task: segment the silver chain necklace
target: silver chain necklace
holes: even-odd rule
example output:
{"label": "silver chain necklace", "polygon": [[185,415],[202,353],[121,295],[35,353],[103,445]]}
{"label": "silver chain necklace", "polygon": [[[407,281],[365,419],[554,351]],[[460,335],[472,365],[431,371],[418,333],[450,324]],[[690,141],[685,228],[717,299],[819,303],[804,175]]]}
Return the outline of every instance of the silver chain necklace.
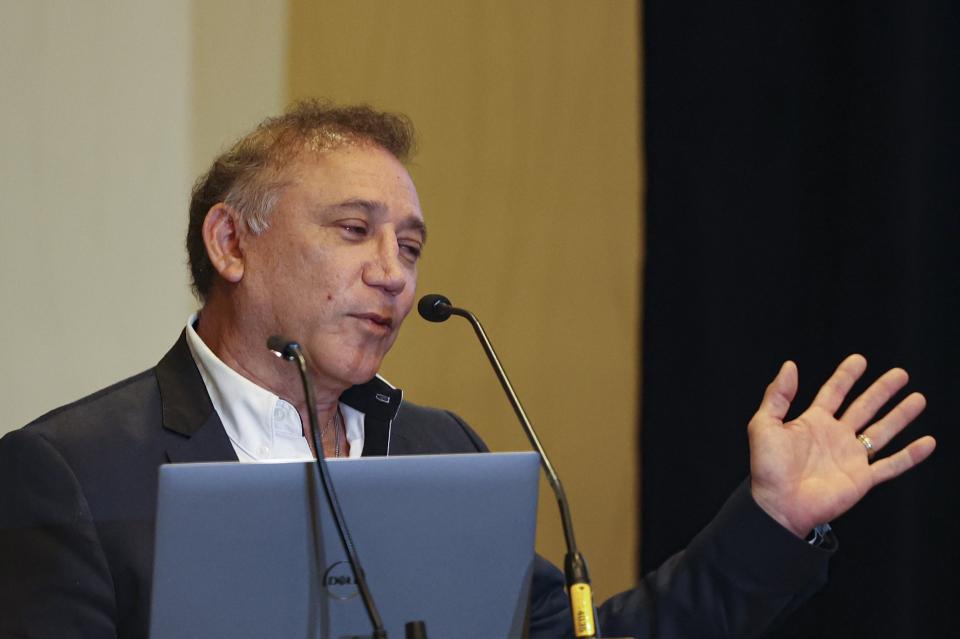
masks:
{"label": "silver chain necklace", "polygon": [[340,413],[339,403],[334,416],[335,440],[335,458],[340,458],[340,453],[341,439],[340,435],[342,426],[342,419]]}
{"label": "silver chain necklace", "polygon": [[341,454],[341,438],[340,434],[342,426],[342,418],[340,412],[339,404],[334,414],[328,421],[325,428],[320,431],[320,439],[321,451],[317,454],[324,454],[322,448],[325,434],[332,424],[335,430],[335,443],[334,458],[339,458]]}

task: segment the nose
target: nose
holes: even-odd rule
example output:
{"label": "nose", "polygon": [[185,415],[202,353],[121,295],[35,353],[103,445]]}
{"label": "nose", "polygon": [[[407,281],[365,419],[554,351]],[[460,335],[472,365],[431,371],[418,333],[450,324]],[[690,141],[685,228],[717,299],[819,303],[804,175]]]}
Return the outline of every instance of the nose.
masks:
{"label": "nose", "polygon": [[397,295],[405,289],[407,282],[405,269],[401,261],[399,245],[395,236],[391,233],[384,233],[375,244],[375,253],[364,265],[362,272],[363,282],[368,286],[380,288],[392,295]]}

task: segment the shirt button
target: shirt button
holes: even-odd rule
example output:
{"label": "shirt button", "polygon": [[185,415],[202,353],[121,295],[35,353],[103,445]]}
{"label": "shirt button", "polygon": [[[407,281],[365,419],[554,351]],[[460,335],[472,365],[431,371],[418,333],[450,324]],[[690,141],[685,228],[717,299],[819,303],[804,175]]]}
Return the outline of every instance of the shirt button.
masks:
{"label": "shirt button", "polygon": [[269,447],[264,446],[260,448],[260,454],[265,455],[269,454],[270,450]]}

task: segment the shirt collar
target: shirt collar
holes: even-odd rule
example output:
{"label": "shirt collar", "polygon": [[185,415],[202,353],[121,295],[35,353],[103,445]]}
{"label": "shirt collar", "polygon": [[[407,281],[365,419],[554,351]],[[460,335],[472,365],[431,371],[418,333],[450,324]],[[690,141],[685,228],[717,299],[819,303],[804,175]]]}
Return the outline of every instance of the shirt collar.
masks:
{"label": "shirt collar", "polygon": [[[253,461],[310,458],[309,449],[303,437],[299,414],[293,406],[272,392],[254,383],[225,364],[201,339],[194,328],[199,316],[196,312],[188,320],[185,331],[186,341],[214,407],[240,460]],[[381,455],[389,452],[390,426],[399,411],[404,393],[377,374],[371,381],[348,388],[340,397],[340,407],[350,448],[350,457],[358,457],[366,450],[367,454]]]}

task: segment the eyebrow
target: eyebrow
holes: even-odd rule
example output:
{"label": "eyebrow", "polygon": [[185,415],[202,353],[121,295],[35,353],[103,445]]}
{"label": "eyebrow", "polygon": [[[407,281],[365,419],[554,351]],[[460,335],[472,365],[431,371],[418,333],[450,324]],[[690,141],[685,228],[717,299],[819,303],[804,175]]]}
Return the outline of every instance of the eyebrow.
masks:
{"label": "eyebrow", "polygon": [[[375,216],[380,215],[388,208],[383,202],[375,200],[369,200],[361,198],[353,198],[327,207],[331,209],[356,208],[363,209],[368,215]],[[423,243],[426,243],[427,235],[427,228],[425,222],[420,218],[410,214],[397,224],[398,231],[412,230],[417,231],[421,234]]]}

